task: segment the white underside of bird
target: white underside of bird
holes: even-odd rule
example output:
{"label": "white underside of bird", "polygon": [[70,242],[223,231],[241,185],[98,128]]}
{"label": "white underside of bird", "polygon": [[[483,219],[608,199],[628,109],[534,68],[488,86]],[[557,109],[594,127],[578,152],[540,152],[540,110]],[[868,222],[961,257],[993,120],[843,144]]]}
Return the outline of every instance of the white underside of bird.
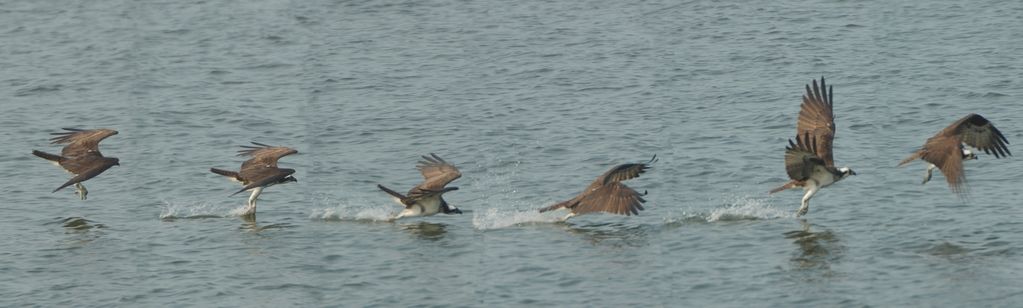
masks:
{"label": "white underside of bird", "polygon": [[[810,199],[822,188],[829,186],[841,179],[837,177],[824,166],[815,166],[813,172],[809,178],[805,180],[803,188],[805,192],[801,202],[801,206],[797,212],[797,216],[805,215],[808,211],[809,203]],[[838,170],[842,171],[849,168],[843,167]]]}
{"label": "white underside of bird", "polygon": [[259,196],[263,192],[264,187],[255,187],[255,188],[248,190],[252,192],[251,193],[246,206],[241,212],[237,213],[240,216],[245,216],[254,215],[256,210],[256,202]]}
{"label": "white underside of bird", "polygon": [[[441,212],[441,200],[440,196],[434,196],[417,200],[415,204],[402,210],[394,219],[397,219],[405,217],[426,216],[434,215]],[[404,206],[400,199],[394,198],[395,202]]]}

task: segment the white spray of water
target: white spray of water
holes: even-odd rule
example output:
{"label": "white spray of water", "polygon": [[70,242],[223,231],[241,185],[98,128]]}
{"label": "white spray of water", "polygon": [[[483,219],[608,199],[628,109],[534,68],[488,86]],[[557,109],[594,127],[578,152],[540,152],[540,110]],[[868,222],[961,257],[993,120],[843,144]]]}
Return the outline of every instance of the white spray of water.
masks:
{"label": "white spray of water", "polygon": [[309,218],[315,220],[328,220],[332,221],[351,220],[374,221],[391,221],[396,215],[396,206],[390,203],[384,204],[378,204],[365,200],[353,201],[337,201],[327,198],[314,201],[318,207],[311,212]]}
{"label": "white spray of water", "polygon": [[186,201],[182,202],[163,200],[163,208],[159,217],[162,219],[177,219],[222,217],[226,214],[231,212],[224,207],[220,206],[204,201]]}
{"label": "white spray of water", "polygon": [[771,219],[793,217],[795,211],[786,211],[775,208],[768,203],[765,199],[759,198],[752,198],[748,196],[734,196],[729,200],[725,200],[725,206],[713,209],[706,218],[707,222],[744,220]]}
{"label": "white spray of water", "polygon": [[473,224],[476,229],[481,230],[499,229],[526,223],[551,223],[561,221],[568,213],[563,211],[557,211],[550,213],[540,213],[536,210],[521,211],[519,210],[507,210],[503,211],[495,208],[491,208],[486,210],[474,212],[473,219]]}

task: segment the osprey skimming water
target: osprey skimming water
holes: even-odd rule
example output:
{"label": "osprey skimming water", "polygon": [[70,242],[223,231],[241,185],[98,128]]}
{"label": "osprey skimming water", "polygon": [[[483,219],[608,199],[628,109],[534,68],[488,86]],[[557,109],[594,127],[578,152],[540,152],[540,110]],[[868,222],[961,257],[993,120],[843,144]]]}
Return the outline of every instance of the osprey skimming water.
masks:
{"label": "osprey skimming water", "polygon": [[69,132],[50,133],[57,136],[50,139],[52,144],[67,144],[62,150],[61,155],[57,155],[34,150],[34,155],[48,160],[58,165],[75,176],[53,191],[53,193],[73,184],[81,200],[86,200],[88,191],[82,183],[100,174],[111,167],[119,164],[119,159],[112,157],[104,157],[98,149],[99,142],[110,136],[118,134],[116,130],[106,129],[87,130],[71,128],[63,128]]}
{"label": "osprey skimming water", "polygon": [[833,161],[832,146],[835,133],[832,93],[831,88],[826,87],[825,81],[822,76],[819,88],[815,79],[812,83],[812,87],[807,85],[800,112],[798,117],[796,143],[790,139],[785,154],[785,163],[786,171],[791,180],[782,186],[771,190],[770,194],[788,189],[801,187],[805,190],[797,216],[805,215],[808,211],[810,199],[821,189],[856,173],[847,167],[836,168]]}
{"label": "osprey skimming water", "polygon": [[444,187],[461,176],[460,171],[454,166],[448,163],[435,154],[431,153],[430,157],[422,156],[423,160],[418,162],[417,167],[424,178],[423,182],[409,190],[408,195],[403,195],[382,185],[378,184],[378,188],[394,197],[397,202],[405,207],[394,219],[418,216],[430,216],[438,213],[451,214],[462,214],[462,210],[448,204],[443,198],[443,194],[450,191],[458,190],[458,187]]}
{"label": "osprey skimming water", "polygon": [[245,216],[254,215],[256,210],[256,201],[264,188],[277,184],[298,181],[292,175],[295,171],[294,169],[278,168],[277,163],[279,159],[285,156],[298,153],[298,151],[287,147],[270,146],[265,144],[252,142],[255,146],[240,146],[245,149],[239,151],[238,156],[252,156],[243,163],[239,172],[228,171],[211,167],[210,171],[216,174],[228,177],[232,180],[242,183],[244,187],[232,194],[232,196],[247,190],[252,192],[248,200],[246,210],[240,215]]}
{"label": "osprey skimming water", "polygon": [[650,164],[657,161],[656,154],[651,160],[645,163],[632,163],[622,164],[614,167],[598,177],[582,192],[571,199],[540,209],[540,213],[565,208],[571,211],[562,221],[578,215],[595,212],[604,212],[627,216],[638,215],[639,211],[644,210],[642,205],[646,200],[642,198],[646,193],[641,194],[621,182],[638,177],[648,169]]}

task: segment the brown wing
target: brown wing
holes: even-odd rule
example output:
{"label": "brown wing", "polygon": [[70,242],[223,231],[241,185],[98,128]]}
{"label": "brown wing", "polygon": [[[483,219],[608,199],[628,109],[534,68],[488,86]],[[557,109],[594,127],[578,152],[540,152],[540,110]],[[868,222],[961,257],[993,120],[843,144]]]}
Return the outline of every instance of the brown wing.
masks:
{"label": "brown wing", "polygon": [[812,173],[815,166],[823,166],[827,163],[813,153],[817,152],[815,148],[818,144],[810,133],[806,133],[801,136],[797,135],[795,144],[790,138],[789,144],[786,148],[785,159],[785,163],[786,171],[790,179],[799,181],[806,180]]}
{"label": "brown wing", "polygon": [[438,191],[443,190],[446,185],[456,179],[460,178],[461,174],[459,170],[454,166],[448,163],[435,154],[431,153],[431,157],[422,156],[423,160],[417,164],[417,168],[421,173],[424,178],[424,182],[418,185],[410,191],[410,195],[415,191],[419,190],[434,191]]}
{"label": "brown wing", "polygon": [[643,173],[649,168],[649,165],[657,161],[656,154],[650,161],[644,163],[632,163],[617,165],[600,176],[590,185],[589,190],[590,190],[603,185],[614,182],[620,182],[639,177]]}
{"label": "brown wing", "polygon": [[830,88],[826,87],[825,80],[822,76],[819,88],[815,79],[811,85],[806,85],[806,93],[803,98],[797,124],[797,135],[802,135],[809,134],[814,137],[816,141],[814,154],[825,162],[825,165],[830,167],[834,165],[832,153],[832,145],[835,134],[835,128],[833,112],[832,92]]}
{"label": "brown wing", "polygon": [[966,192],[966,180],[963,168],[962,155],[962,147],[958,137],[940,134],[929,139],[920,151],[920,158],[938,167],[946,179],[952,191],[961,195]]}
{"label": "brown wing", "polygon": [[583,214],[593,212],[605,212],[627,216],[638,215],[639,211],[644,210],[642,205],[645,201],[640,194],[631,188],[619,182],[615,181],[601,186],[594,190],[590,190],[575,198],[575,205],[570,207],[571,211],[576,214]]}
{"label": "brown wing", "polygon": [[541,210],[543,212],[567,206],[573,213],[580,214],[599,211],[629,216],[638,213],[638,211],[643,210],[642,203],[645,202],[641,194],[621,183],[623,181],[638,177],[648,169],[650,164],[657,161],[656,154],[651,160],[645,163],[631,163],[617,165],[600,176],[586,188],[584,192],[572,199]]}
{"label": "brown wing", "polygon": [[250,168],[247,173],[243,171],[240,175],[247,180],[248,184],[238,191],[232,194],[233,195],[256,187],[260,187],[272,183],[277,182],[293,174],[296,171],[292,169],[272,167],[267,167],[263,168]]}
{"label": "brown wing", "polygon": [[997,159],[1012,154],[1007,147],[1008,141],[1000,131],[994,127],[992,123],[982,116],[975,114],[970,114],[962,118],[943,130],[939,135],[948,136],[955,136],[963,143],[984,151],[987,154],[993,154]]}
{"label": "brown wing", "polygon": [[244,162],[242,165],[240,173],[244,173],[246,169],[252,168],[273,167],[277,167],[277,161],[281,158],[285,156],[298,153],[298,151],[287,147],[272,146],[260,143],[252,142],[255,146],[240,146],[245,149],[239,151],[238,156],[251,156],[252,158]]}
{"label": "brown wing", "polygon": [[87,130],[71,128],[62,128],[68,132],[50,133],[56,136],[50,139],[52,144],[68,144],[62,150],[62,156],[69,158],[81,156],[91,153],[95,153],[101,155],[98,149],[99,142],[110,136],[118,134],[117,131],[109,129],[99,129]]}
{"label": "brown wing", "polygon": [[76,174],[77,175],[53,191],[53,193],[68,186],[88,180],[100,174],[111,167],[118,164],[118,159],[114,158],[107,158],[99,156],[90,156],[89,158],[83,159],[73,162],[77,171],[68,170]]}

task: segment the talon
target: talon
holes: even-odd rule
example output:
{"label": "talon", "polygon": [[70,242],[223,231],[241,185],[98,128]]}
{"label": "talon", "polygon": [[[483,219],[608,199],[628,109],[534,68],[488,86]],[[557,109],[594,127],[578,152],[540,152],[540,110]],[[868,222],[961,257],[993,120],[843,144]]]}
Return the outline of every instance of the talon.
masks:
{"label": "talon", "polygon": [[81,200],[87,200],[87,197],[88,191],[85,187],[85,186],[80,183],[76,183],[75,185],[76,191],[75,189],[75,194],[79,195]]}

